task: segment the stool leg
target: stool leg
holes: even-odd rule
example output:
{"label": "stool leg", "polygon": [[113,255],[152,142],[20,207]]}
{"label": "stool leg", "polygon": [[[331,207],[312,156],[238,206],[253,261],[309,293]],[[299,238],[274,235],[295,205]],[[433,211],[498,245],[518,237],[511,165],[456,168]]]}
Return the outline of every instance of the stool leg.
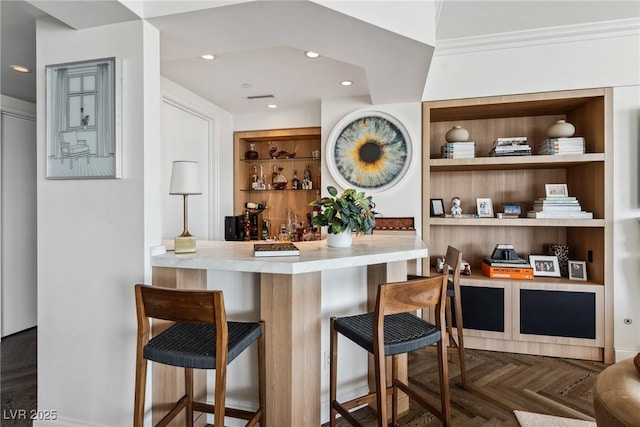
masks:
{"label": "stool leg", "polygon": [[398,425],[398,389],[396,386],[396,382],[398,378],[398,355],[394,355],[392,358],[392,419],[392,426]]}
{"label": "stool leg", "polygon": [[[264,333],[258,338],[258,370],[259,392],[259,401],[260,409],[262,412],[260,419],[259,419],[261,427],[266,427],[266,408],[265,404],[266,400],[266,382],[265,359],[265,342]],[[264,331],[264,322],[262,325],[263,331]]]}
{"label": "stool leg", "polygon": [[387,425],[387,410],[386,387],[386,362],[384,354],[384,346],[382,345],[382,349],[374,348],[374,362],[375,368],[376,390],[377,409],[378,419],[378,425],[386,427]]}
{"label": "stool leg", "polygon": [[448,365],[446,352],[447,348],[442,339],[437,344],[440,388],[442,419],[443,425],[446,427],[450,426],[451,412],[450,414],[449,390]]}
{"label": "stool leg", "polygon": [[454,298],[454,303],[456,316],[456,320],[458,339],[458,351],[460,363],[461,381],[463,389],[466,387],[466,372],[465,355],[463,333],[463,321],[461,303],[460,292],[459,285],[456,291],[457,298]]}
{"label": "stool leg", "polygon": [[146,384],[147,360],[142,357],[139,349],[139,353],[137,357],[135,383],[134,408],[134,418],[133,427],[143,427],[144,421],[144,410],[145,400]]}
{"label": "stool leg", "polygon": [[189,368],[184,368],[185,382],[185,394],[187,398],[187,404],[185,409],[186,413],[186,426],[189,427],[193,426],[193,370]]}
{"label": "stool leg", "polygon": [[332,403],[336,401],[337,393],[337,333],[334,327],[335,316],[330,319],[330,397],[329,401],[330,411],[330,427],[336,427],[336,420],[337,412]]}

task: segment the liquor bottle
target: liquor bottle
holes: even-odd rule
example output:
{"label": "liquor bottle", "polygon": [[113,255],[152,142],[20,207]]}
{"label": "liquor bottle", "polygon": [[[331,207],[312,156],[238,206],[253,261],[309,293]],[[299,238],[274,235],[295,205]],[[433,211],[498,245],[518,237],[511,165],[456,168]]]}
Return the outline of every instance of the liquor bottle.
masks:
{"label": "liquor bottle", "polygon": [[268,219],[264,219],[262,224],[261,235],[262,240],[267,240],[268,237],[269,239],[270,220]]}
{"label": "liquor bottle", "polygon": [[296,190],[301,188],[300,184],[300,180],[298,178],[297,174],[297,170],[294,169],[294,172],[291,184],[292,184],[292,189]]}
{"label": "liquor bottle", "polygon": [[251,224],[249,212],[248,210],[245,210],[244,219],[244,240],[248,242],[251,238]]}
{"label": "liquor bottle", "polygon": [[245,208],[249,209],[258,210],[263,210],[265,209],[265,205],[261,203],[247,202],[245,204]]}
{"label": "liquor bottle", "polygon": [[275,182],[276,178],[278,175],[278,167],[275,165],[274,165],[271,179],[271,183],[273,187],[274,189],[275,187]]}
{"label": "liquor bottle", "polygon": [[308,190],[313,189],[312,175],[310,169],[309,164],[307,164],[304,171],[303,176],[303,189],[307,189]]}
{"label": "liquor bottle", "polygon": [[254,143],[250,143],[249,146],[249,150],[245,152],[245,158],[248,159],[253,160],[258,159],[258,153],[255,149],[255,145]]}
{"label": "liquor bottle", "polygon": [[258,183],[259,177],[257,171],[257,166],[255,165],[253,165],[253,171],[251,175],[250,174],[251,189],[253,190],[257,190],[258,188]]}
{"label": "liquor bottle", "polygon": [[[312,224],[316,217],[320,214],[321,210],[321,205],[317,204],[313,207],[311,223]],[[318,189],[316,193],[316,201],[319,201],[321,197],[320,194],[320,190]],[[314,225],[313,227],[313,231],[316,232],[318,228],[318,227]]]}

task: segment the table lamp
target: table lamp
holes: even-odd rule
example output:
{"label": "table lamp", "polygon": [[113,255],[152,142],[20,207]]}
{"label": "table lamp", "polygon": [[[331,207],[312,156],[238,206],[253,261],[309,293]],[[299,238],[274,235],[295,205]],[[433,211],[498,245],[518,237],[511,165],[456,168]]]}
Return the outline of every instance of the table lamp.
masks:
{"label": "table lamp", "polygon": [[198,164],[194,161],[173,161],[170,189],[170,195],[183,195],[184,223],[183,233],[179,236],[175,238],[175,254],[196,252],[196,239],[188,232],[188,206],[187,195],[197,195],[202,194],[198,173]]}

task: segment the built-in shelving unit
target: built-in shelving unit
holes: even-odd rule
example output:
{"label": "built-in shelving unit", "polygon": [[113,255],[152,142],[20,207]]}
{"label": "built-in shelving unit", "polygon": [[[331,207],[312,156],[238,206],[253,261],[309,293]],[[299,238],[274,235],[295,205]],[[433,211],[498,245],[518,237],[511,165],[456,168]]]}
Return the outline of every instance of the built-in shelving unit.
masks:
{"label": "built-in shelving unit", "polygon": [[[306,216],[312,209],[309,205],[316,197],[319,183],[320,161],[319,155],[313,156],[314,151],[320,154],[320,127],[315,127],[246,131],[234,132],[234,214],[239,215],[245,212],[245,202],[265,203],[267,207],[262,218],[271,220],[271,235],[277,235],[276,231],[281,225],[287,223],[287,209],[291,210],[293,216],[306,225],[307,220]],[[288,180],[287,188],[283,190],[270,189],[260,190],[253,190],[251,186],[251,176],[254,166],[259,170],[261,164],[270,185],[274,166],[280,168]],[[308,164],[312,174],[312,189],[292,189],[293,171],[297,170],[298,178],[302,181],[304,170]],[[268,150],[277,145],[277,150],[296,154],[291,158],[283,157],[273,159]],[[258,154],[257,159],[249,159],[244,156],[249,149],[251,143]]]}
{"label": "built-in shelving unit", "polygon": [[[472,264],[473,275],[462,278],[465,343],[471,348],[530,353],[613,362],[613,309],[611,204],[612,186],[611,89],[579,90],[427,102],[423,103],[423,210],[424,238],[432,257],[444,255],[449,244],[463,251],[463,258]],[[531,254],[546,255],[550,243],[570,246],[570,259],[587,261],[588,281],[537,277],[533,280],[495,280],[482,275],[480,266],[484,256],[490,255],[495,244],[513,244],[519,256],[526,257]],[[452,196],[461,198],[464,213],[475,213],[476,198],[492,198],[494,212],[501,212],[504,204],[519,203],[526,213],[537,198],[544,197],[546,183],[567,183],[570,196],[576,196],[584,209],[593,213],[593,219],[538,219],[458,218],[429,217],[429,199],[443,199],[448,213]],[[526,136],[534,151],[537,144],[547,138],[546,131],[555,121],[565,119],[576,126],[576,135],[585,137],[586,153],[577,155],[489,157],[489,151],[498,137]],[[442,159],[440,152],[445,133],[456,124],[466,128],[477,147],[476,159]],[[494,325],[483,325],[482,314],[498,309]],[[539,323],[534,314],[545,321]]]}

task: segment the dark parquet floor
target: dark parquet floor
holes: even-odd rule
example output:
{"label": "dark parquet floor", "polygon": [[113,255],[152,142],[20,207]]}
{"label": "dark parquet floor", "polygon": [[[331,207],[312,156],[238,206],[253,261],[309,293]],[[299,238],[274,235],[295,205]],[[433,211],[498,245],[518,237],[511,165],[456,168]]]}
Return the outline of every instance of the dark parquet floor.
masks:
{"label": "dark parquet floor", "polygon": [[29,414],[37,408],[37,328],[32,328],[4,338],[0,341],[0,389],[2,415],[0,421],[1,427],[24,427],[33,425],[29,418]]}
{"label": "dark parquet floor", "polygon": [[[460,385],[458,357],[452,357],[449,363],[451,391],[452,423],[454,427],[470,427],[519,426],[512,410],[522,410],[571,418],[593,420],[592,391],[597,374],[606,367],[603,363],[566,359],[471,350],[467,350],[467,388],[463,389]],[[0,343],[1,355],[1,399],[3,415],[0,424],[4,427],[16,427],[31,426],[30,422],[10,416],[18,410],[30,411],[36,408],[37,385],[36,328],[1,339]],[[438,404],[439,390],[436,356],[434,352],[415,352],[409,355],[409,378],[412,385],[422,391],[434,404]],[[400,421],[403,427],[442,426],[440,421],[420,408],[412,405],[409,411]],[[356,417],[368,427],[375,425],[375,414],[368,407],[356,411]],[[348,426],[346,422],[339,420],[338,427]]]}

